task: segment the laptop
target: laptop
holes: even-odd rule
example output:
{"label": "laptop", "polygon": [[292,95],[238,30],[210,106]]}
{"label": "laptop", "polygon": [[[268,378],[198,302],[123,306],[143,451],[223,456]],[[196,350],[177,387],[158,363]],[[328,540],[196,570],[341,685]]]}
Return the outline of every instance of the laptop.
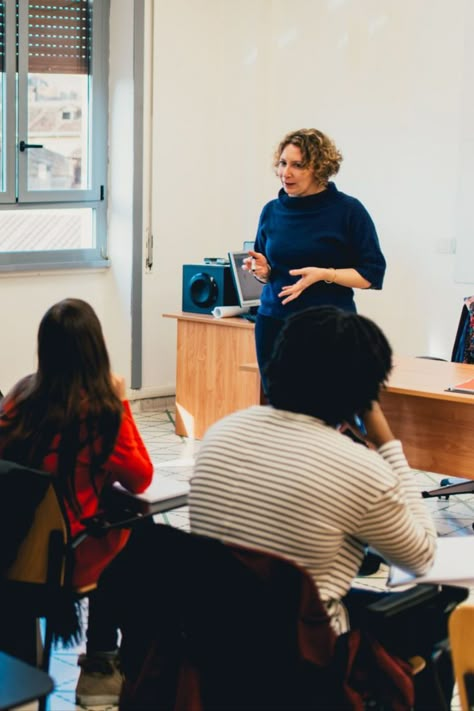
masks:
{"label": "laptop", "polygon": [[242,268],[243,262],[249,255],[247,251],[230,251],[228,254],[230,267],[240,307],[245,308],[251,308],[260,306],[260,297],[264,284],[255,279],[252,273]]}

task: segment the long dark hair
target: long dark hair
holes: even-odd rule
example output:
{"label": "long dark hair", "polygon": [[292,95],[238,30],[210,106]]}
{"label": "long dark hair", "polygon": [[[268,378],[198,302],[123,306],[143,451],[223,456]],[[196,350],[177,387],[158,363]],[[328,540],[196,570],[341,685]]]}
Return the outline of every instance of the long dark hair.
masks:
{"label": "long dark hair", "polygon": [[44,458],[51,450],[53,440],[59,433],[60,437],[57,453],[59,482],[64,495],[76,513],[81,513],[75,492],[74,471],[79,450],[89,447],[91,484],[95,487],[94,478],[112,451],[121,421],[123,407],[113,385],[109,358],[100,323],[92,307],[86,302],[79,299],[67,298],[52,306],[44,315],[39,326],[37,345],[38,361],[37,371],[19,381],[0,403],[0,435],[5,444],[2,457],[25,465],[41,469]]}

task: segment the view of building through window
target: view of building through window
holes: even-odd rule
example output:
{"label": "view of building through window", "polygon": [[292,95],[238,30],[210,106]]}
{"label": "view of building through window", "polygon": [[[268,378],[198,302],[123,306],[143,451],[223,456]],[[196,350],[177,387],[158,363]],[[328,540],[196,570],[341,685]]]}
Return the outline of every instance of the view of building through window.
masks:
{"label": "view of building through window", "polygon": [[88,150],[88,76],[79,74],[28,74],[28,144],[42,146],[42,148],[28,148],[28,190],[55,190],[86,189],[89,183],[87,162]]}
{"label": "view of building through window", "polygon": [[5,135],[3,124],[4,124],[3,97],[4,91],[3,89],[4,85],[4,76],[3,71],[0,75],[0,191],[5,191],[5,186],[4,179],[5,171],[3,163],[5,153],[4,149],[4,145]]}
{"label": "view of building through window", "polygon": [[106,262],[107,114],[108,26],[110,5],[108,0],[0,0],[0,269],[35,268],[40,264],[48,268],[67,266],[102,266]]}

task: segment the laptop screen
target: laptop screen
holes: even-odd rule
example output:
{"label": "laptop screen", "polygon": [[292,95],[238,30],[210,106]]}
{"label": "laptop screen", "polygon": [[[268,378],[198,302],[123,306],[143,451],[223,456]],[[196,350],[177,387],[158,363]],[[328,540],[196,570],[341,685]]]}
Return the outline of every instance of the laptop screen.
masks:
{"label": "laptop screen", "polygon": [[243,261],[249,256],[247,251],[237,252],[229,252],[229,259],[231,271],[235,287],[238,295],[239,303],[242,308],[257,306],[260,304],[260,297],[264,284],[258,281],[251,272],[247,271],[242,268]]}

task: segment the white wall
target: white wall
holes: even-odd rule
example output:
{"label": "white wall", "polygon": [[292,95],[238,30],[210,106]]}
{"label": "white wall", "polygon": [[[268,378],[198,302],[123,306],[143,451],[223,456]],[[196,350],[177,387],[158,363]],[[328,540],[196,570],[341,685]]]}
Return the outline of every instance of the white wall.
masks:
{"label": "white wall", "polygon": [[109,240],[111,268],[107,270],[30,273],[0,275],[0,285],[2,346],[0,350],[0,388],[4,393],[21,377],[36,368],[36,335],[39,322],[47,308],[58,300],[68,297],[83,298],[91,303],[101,320],[108,345],[113,367],[130,381],[130,312],[132,225],[132,196],[133,164],[132,141],[126,140],[133,127],[133,104],[131,100],[133,85],[132,37],[133,23],[133,4],[127,0],[111,0],[110,122],[109,211]]}
{"label": "white wall", "polygon": [[[333,137],[346,158],[336,181],[339,188],[357,196],[372,213],[389,264],[383,292],[358,292],[359,311],[377,320],[387,333],[395,350],[405,354],[429,354],[449,358],[464,295],[474,294],[474,268],[469,285],[454,282],[455,254],[449,253],[457,236],[459,186],[471,182],[470,166],[462,157],[467,139],[463,116],[472,111],[474,92],[465,79],[468,56],[464,40],[474,30],[472,0],[298,0],[154,0],[152,229],[155,237],[155,268],[148,281],[145,376],[150,384],[167,383],[173,378],[175,353],[174,324],[159,319],[162,312],[181,309],[181,264],[200,262],[204,256],[221,256],[254,236],[259,212],[265,201],[275,196],[279,186],[271,168],[272,151],[284,132],[304,126],[317,126]],[[472,231],[459,230],[472,240]]]}
{"label": "white wall", "polygon": [[[472,0],[290,0],[148,0],[151,58],[145,83],[148,88],[145,104],[153,114],[144,148],[145,206],[150,200],[151,216],[144,226],[153,230],[155,241],[154,268],[143,277],[144,386],[141,395],[169,394],[174,388],[176,340],[175,324],[161,315],[181,308],[181,265],[200,261],[205,256],[222,256],[253,237],[262,203],[275,196],[279,185],[271,170],[272,149],[285,131],[304,126],[316,126],[333,136],[345,156],[337,187],[358,196],[373,215],[388,262],[385,290],[358,294],[359,311],[375,318],[384,328],[398,353],[449,356],[464,295],[474,293],[474,285],[454,282],[456,255],[440,253],[461,236],[472,244],[472,229],[464,224],[459,202],[472,180],[465,150],[473,143],[470,120],[474,107],[469,62],[473,51],[465,48],[465,37],[472,37],[474,28]],[[129,377],[133,159],[131,138],[133,77],[132,58],[133,3],[129,0],[111,0],[110,125],[110,271],[0,276],[3,346],[0,350],[0,389],[5,390],[35,365],[35,334],[41,314],[55,301],[69,295],[89,299],[101,318],[115,369]]]}

